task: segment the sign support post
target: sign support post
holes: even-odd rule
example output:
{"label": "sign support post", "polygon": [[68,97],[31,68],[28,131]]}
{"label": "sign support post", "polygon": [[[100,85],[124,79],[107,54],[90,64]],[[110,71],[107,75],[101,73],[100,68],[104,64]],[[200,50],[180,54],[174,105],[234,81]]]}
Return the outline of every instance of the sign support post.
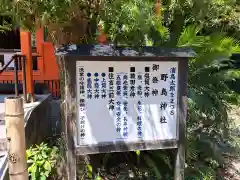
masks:
{"label": "sign support post", "polygon": [[[187,73],[182,73],[180,81],[181,81],[179,90],[181,95],[183,95],[179,99],[179,133],[178,148],[177,148],[175,165],[174,174],[174,180],[184,180],[185,159],[185,143],[186,129],[187,109],[187,83],[188,79],[187,77]],[[187,61],[183,61],[180,65],[179,70],[181,72],[188,72],[188,65]]]}

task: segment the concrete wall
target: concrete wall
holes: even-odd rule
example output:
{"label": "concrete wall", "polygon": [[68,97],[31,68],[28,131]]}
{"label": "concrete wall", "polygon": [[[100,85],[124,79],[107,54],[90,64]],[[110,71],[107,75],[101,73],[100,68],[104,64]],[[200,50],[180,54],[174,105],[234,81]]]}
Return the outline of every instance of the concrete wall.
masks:
{"label": "concrete wall", "polygon": [[51,103],[51,120],[52,126],[51,124],[52,132],[52,136],[57,136],[61,135],[61,120],[60,122],[61,117],[60,106],[61,101],[59,100],[53,100],[49,103]]}
{"label": "concrete wall", "polygon": [[26,143],[28,149],[31,145],[37,144],[41,144],[40,143],[46,140],[46,138],[50,137],[52,133],[52,129],[51,124],[52,126],[51,119],[51,95],[49,95],[43,99],[42,99],[41,103],[37,106],[30,112],[29,111],[29,115],[26,115],[25,120],[26,122],[25,129]]}

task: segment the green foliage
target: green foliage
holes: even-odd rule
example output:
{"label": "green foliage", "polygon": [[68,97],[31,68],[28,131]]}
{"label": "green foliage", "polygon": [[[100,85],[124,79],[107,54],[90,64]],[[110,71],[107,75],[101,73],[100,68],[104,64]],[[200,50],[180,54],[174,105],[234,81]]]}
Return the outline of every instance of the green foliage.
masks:
{"label": "green foliage", "polygon": [[28,171],[30,175],[32,180],[46,180],[49,176],[53,175],[56,167],[55,166],[57,162],[59,155],[59,149],[56,147],[49,147],[47,144],[43,143],[39,144],[41,145],[37,145],[34,147],[29,147],[31,148],[27,150],[27,163],[29,164]]}
{"label": "green foliage", "polygon": [[[104,0],[101,10],[99,14],[99,19],[105,30],[109,36],[110,41],[118,45],[129,45],[134,47],[141,45],[155,45],[159,46],[162,45],[166,46],[166,41],[170,46],[174,47],[183,29],[188,25],[195,24],[200,27],[200,34],[208,34],[221,31],[221,32],[225,32],[239,38],[240,26],[240,16],[237,9],[239,6],[235,0],[205,0],[201,1],[197,0],[166,0],[162,2],[162,17],[155,17],[154,6],[155,1],[151,0],[144,1],[130,0],[126,1],[120,0]],[[167,42],[170,38],[171,42]]]}
{"label": "green foliage", "polygon": [[[194,49],[196,53],[196,57],[189,62],[189,102],[187,126],[188,126],[188,136],[187,163],[189,171],[200,170],[207,166],[212,168],[211,172],[218,167],[224,166],[224,154],[234,153],[234,149],[231,144],[233,139],[230,135],[231,120],[228,115],[228,113],[231,104],[239,104],[239,96],[228,88],[226,84],[226,79],[233,79],[238,77],[231,73],[234,69],[231,65],[230,57],[232,53],[240,52],[239,44],[232,38],[224,36],[221,34],[215,34],[208,36],[198,36],[199,29],[193,26],[189,26],[182,32],[177,45],[180,47],[190,47]],[[215,179],[214,173],[212,173],[213,179]]]}
{"label": "green foliage", "polygon": [[[102,24],[109,37],[110,41],[120,45],[153,45],[156,38],[163,44],[170,38],[170,34],[173,33],[172,40],[174,43],[178,39],[183,27],[192,24],[196,24],[203,27],[202,33],[209,33],[217,31],[224,31],[239,38],[240,24],[239,2],[235,0],[162,0],[162,12],[163,16],[156,18],[154,10],[154,0],[92,0],[90,1],[82,0],[16,0],[18,1],[9,0],[0,0],[0,15],[9,17],[13,20],[12,27],[18,26],[31,30],[35,29],[36,25],[41,25],[61,30],[72,25],[81,26],[81,30],[78,28],[79,33],[85,32],[85,38],[92,42],[95,37],[97,29],[97,24]],[[85,30],[86,22],[90,27]],[[77,42],[83,42],[79,37]],[[9,26],[5,23],[4,27]],[[57,41],[51,40],[55,43]],[[2,27],[1,29],[7,30]]]}
{"label": "green foliage", "polygon": [[184,26],[192,24],[196,24],[203,27],[203,33],[212,33],[218,31],[223,31],[228,32],[231,34],[239,37],[238,33],[240,30],[240,16],[238,10],[239,5],[237,0],[200,0],[202,1],[196,0],[167,0],[164,1],[166,12],[165,10],[166,19],[167,23],[171,25],[172,30],[174,31],[174,27],[178,29],[177,26]]}
{"label": "green foliage", "polygon": [[[30,29],[34,29],[37,25],[60,24],[68,22],[71,19],[78,16],[77,12],[80,8],[84,1],[80,0],[60,0],[62,1],[56,0],[15,0],[1,0],[0,7],[0,15],[10,17],[12,20],[12,25],[14,26],[16,25],[22,28]],[[76,8],[77,10],[73,9]]]}
{"label": "green foliage", "polygon": [[96,15],[100,5],[98,0],[94,0],[90,1],[86,0],[0,0],[0,15],[6,19],[10,18],[12,22],[5,25],[0,29],[9,30],[5,28],[10,26],[10,30],[17,27],[26,30],[34,31],[38,27],[44,27],[48,28],[48,33],[47,40],[53,42],[55,46],[71,43],[77,43],[86,41],[91,42],[90,41],[96,32]]}
{"label": "green foliage", "polygon": [[93,176],[93,169],[91,165],[89,164],[86,165],[86,170],[87,174],[85,178],[85,176],[82,176],[81,180],[82,178],[82,180],[87,178],[97,180],[103,180],[101,176],[99,174],[94,177]]}
{"label": "green foliage", "polygon": [[153,8],[155,1],[149,0],[142,1],[136,0],[105,0],[103,3],[103,7],[100,12],[100,18],[105,30],[109,36],[111,42],[113,42],[118,45],[127,45],[132,44],[130,45],[134,47],[139,45],[152,45],[151,40],[153,40],[151,36],[152,32],[156,31],[164,38],[169,35],[168,31],[165,27],[160,24],[159,18],[156,18],[155,13]]}

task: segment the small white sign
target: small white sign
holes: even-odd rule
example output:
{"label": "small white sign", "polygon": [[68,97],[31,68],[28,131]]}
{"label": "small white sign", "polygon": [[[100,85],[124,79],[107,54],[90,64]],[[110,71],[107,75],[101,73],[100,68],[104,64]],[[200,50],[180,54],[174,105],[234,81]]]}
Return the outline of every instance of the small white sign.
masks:
{"label": "small white sign", "polygon": [[177,106],[178,88],[178,61],[77,61],[76,67],[77,93],[78,117],[77,123],[80,142],[79,146],[90,146],[102,144],[113,144],[117,142],[133,143],[145,141],[149,142],[154,141],[177,140],[178,134]]}

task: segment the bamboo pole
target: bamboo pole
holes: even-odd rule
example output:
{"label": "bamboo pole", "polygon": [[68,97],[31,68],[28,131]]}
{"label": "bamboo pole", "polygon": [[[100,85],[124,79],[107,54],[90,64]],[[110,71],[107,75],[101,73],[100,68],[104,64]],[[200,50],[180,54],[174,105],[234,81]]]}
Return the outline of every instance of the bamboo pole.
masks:
{"label": "bamboo pole", "polygon": [[17,96],[13,97],[9,97],[5,98],[5,119],[6,131],[8,142],[8,160],[9,174],[10,180],[27,180],[28,178],[27,166],[26,151],[25,135],[24,126],[24,117],[23,100],[21,97]]}

